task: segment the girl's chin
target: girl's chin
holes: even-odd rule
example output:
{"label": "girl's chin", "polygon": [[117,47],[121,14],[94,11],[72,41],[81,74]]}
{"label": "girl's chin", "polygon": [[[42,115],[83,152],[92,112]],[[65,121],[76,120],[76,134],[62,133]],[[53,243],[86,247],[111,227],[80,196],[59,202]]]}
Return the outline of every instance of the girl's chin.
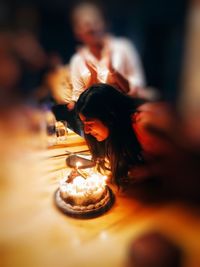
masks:
{"label": "girl's chin", "polygon": [[102,142],[106,140],[106,138],[99,137],[101,138],[97,139],[97,141]]}
{"label": "girl's chin", "polygon": [[100,136],[94,136],[95,139],[100,142],[105,140],[106,139]]}

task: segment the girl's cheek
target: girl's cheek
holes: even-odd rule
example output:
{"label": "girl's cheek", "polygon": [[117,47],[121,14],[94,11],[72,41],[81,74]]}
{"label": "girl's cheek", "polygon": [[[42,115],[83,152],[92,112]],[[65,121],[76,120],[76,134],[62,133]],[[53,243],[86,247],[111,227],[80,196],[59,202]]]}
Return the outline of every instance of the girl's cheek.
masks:
{"label": "girl's cheek", "polygon": [[90,133],[91,128],[87,125],[84,125],[84,131],[86,134]]}

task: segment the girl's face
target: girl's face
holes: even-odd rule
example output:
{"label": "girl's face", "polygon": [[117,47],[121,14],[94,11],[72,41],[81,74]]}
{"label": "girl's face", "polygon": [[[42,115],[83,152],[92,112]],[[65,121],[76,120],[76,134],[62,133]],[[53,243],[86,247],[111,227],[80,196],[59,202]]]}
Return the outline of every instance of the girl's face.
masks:
{"label": "girl's face", "polygon": [[97,141],[103,141],[107,139],[109,135],[109,130],[107,126],[106,126],[98,119],[93,118],[87,119],[84,115],[80,114],[79,115],[79,116],[84,126],[84,130],[85,134],[89,134],[96,138]]}

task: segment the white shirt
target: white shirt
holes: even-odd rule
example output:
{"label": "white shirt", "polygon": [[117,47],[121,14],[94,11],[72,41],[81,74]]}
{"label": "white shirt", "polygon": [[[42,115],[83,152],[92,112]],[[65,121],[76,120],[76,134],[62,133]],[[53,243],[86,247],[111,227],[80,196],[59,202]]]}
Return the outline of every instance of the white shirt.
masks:
{"label": "white shirt", "polygon": [[[128,40],[124,38],[120,38],[110,37],[108,40],[108,44],[110,52],[112,65],[116,71],[117,71],[127,79],[129,83],[130,87],[129,95],[134,96],[135,92],[135,87],[145,87],[145,80],[144,75],[138,53],[132,43]],[[90,79],[91,74],[86,65],[85,60],[83,54],[97,67],[97,77],[99,82],[106,83],[109,71],[106,64],[108,60],[108,52],[106,55],[106,47],[102,52],[102,56],[100,60],[99,60],[93,56],[87,47],[83,47],[80,52],[75,53],[72,57],[70,61],[71,77],[73,89],[72,96],[72,101],[77,101],[79,96],[87,87],[88,82]]]}

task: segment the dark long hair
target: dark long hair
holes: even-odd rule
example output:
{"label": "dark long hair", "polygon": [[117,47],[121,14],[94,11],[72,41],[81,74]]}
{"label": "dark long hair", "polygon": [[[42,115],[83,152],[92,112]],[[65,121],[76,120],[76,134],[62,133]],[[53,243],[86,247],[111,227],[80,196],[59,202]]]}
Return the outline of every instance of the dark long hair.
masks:
{"label": "dark long hair", "polygon": [[121,185],[127,179],[129,167],[141,163],[142,159],[141,151],[141,147],[133,130],[131,115],[137,111],[137,107],[145,102],[139,99],[135,99],[123,94],[109,84],[95,84],[90,87],[81,94],[76,104],[76,110],[78,114],[82,114],[87,118],[99,119],[109,130],[109,136],[105,141],[99,142],[94,137],[89,134],[85,134],[85,138],[91,152],[94,160],[98,161],[101,167],[105,170],[106,164],[105,158],[109,160],[112,176],[117,185]]}

